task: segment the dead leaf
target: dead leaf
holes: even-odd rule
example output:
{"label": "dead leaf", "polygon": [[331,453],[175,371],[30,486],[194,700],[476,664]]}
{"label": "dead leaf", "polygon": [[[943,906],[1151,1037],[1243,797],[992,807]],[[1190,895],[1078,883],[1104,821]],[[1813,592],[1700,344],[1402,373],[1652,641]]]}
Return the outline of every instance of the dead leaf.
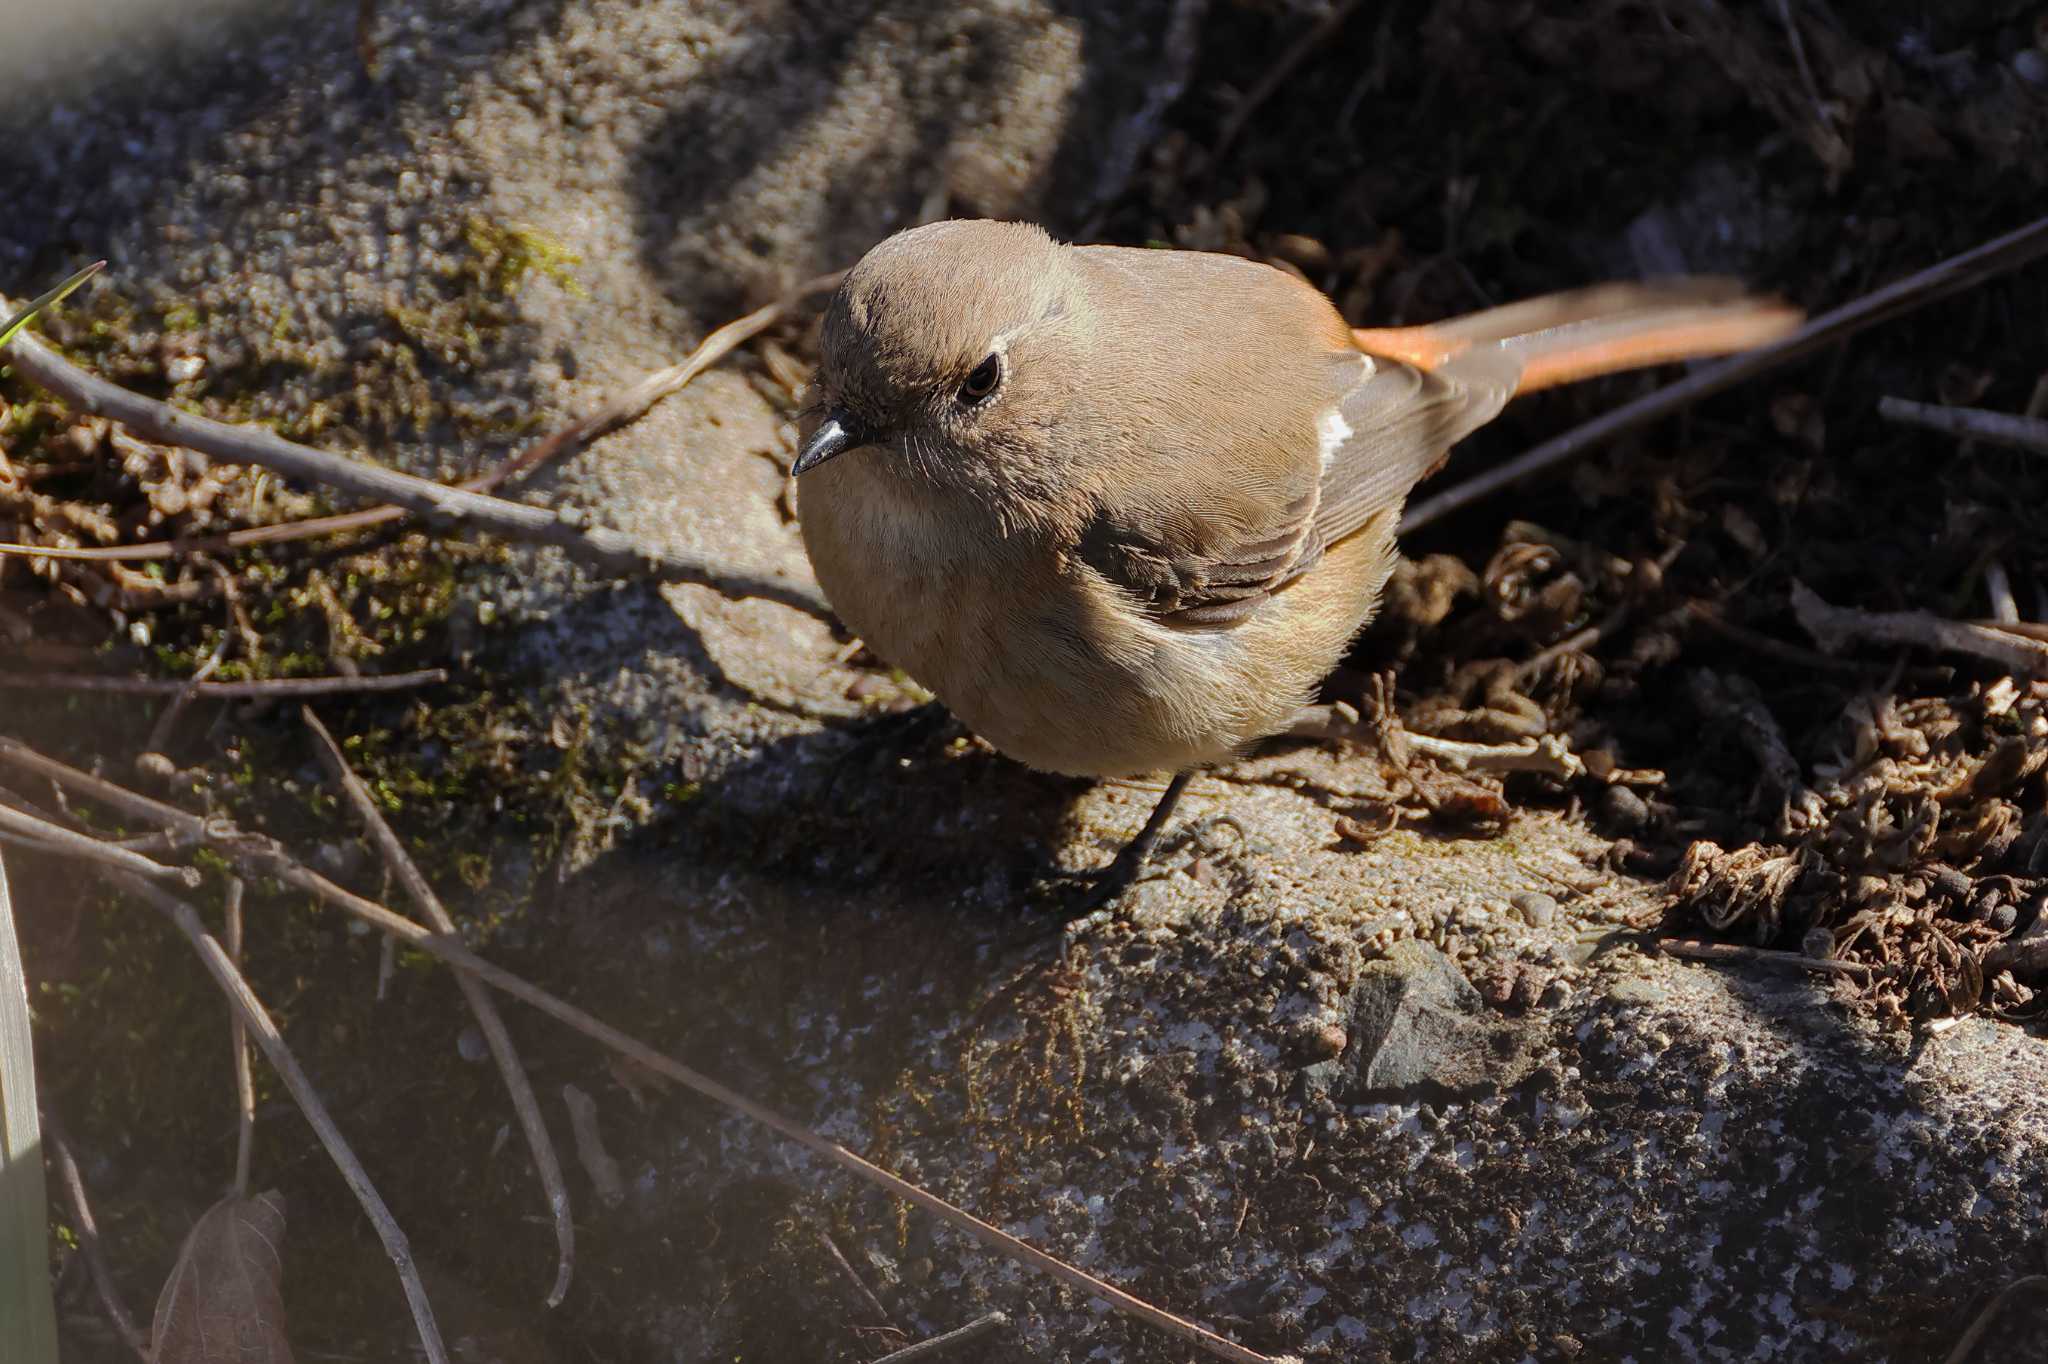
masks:
{"label": "dead leaf", "polygon": [[292,1364],[280,1284],[285,1214],[282,1195],[274,1190],[246,1199],[229,1197],[213,1205],[189,1233],[157,1304],[152,1329],[151,1364]]}

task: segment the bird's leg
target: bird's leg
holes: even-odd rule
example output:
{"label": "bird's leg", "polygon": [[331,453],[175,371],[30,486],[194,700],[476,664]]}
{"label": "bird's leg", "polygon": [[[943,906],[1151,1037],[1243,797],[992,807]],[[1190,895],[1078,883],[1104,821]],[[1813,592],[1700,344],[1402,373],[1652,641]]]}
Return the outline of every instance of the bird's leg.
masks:
{"label": "bird's leg", "polygon": [[1173,776],[1139,832],[1119,852],[1102,874],[1119,893],[1134,880],[1158,845],[1163,830],[1191,779],[1193,773],[1184,771]]}
{"label": "bird's leg", "polygon": [[1192,777],[1192,772],[1180,772],[1171,779],[1140,830],[1107,865],[1093,870],[1068,874],[1063,879],[1084,884],[1088,891],[1082,903],[1069,918],[1080,917],[1115,900],[1135,882],[1158,845],[1166,825]]}

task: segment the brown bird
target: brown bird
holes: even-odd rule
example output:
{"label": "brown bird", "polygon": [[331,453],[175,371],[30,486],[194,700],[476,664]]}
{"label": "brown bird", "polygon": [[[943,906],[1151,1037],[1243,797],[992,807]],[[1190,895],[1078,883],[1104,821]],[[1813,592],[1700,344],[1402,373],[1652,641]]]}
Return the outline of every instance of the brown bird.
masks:
{"label": "brown bird", "polygon": [[845,277],[824,317],[816,403],[797,462],[800,525],[815,572],[838,614],[878,655],[906,670],[997,749],[1032,767],[1085,777],[1173,774],[1144,829],[1102,874],[1105,889],[1121,890],[1143,863],[1192,771],[1289,729],[1375,608],[1393,563],[1395,529],[1407,491],[1517,393],[1614,371],[1757,346],[1796,326],[1798,313],[1709,280],[1610,285],[1501,307],[1432,326],[1355,332],[1322,294],[1289,273],[1229,255],[1058,243],[1034,225],[954,220],[910,229],[877,244]]}

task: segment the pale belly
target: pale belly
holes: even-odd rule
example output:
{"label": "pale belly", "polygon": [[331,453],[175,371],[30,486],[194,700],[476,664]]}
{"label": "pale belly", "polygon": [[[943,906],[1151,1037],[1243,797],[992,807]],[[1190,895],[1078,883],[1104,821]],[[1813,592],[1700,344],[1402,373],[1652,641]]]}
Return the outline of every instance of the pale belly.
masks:
{"label": "pale belly", "polygon": [[841,617],[876,653],[926,686],[975,732],[1012,758],[1043,770],[1098,777],[1181,770],[1230,758],[1250,742],[1284,729],[1331,666],[1365,614],[1378,586],[1353,608],[1290,588],[1242,625],[1228,630],[1184,631],[1160,624],[1136,611],[1094,571],[1042,547],[964,531],[959,518],[943,523],[927,509],[880,503],[873,490],[829,465],[806,477],[800,510],[806,544],[821,585]]}

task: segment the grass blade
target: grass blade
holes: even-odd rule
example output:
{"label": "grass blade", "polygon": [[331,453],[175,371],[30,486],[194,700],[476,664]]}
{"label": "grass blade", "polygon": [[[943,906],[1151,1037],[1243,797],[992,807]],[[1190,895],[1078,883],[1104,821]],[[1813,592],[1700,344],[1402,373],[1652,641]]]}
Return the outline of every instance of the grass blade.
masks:
{"label": "grass blade", "polygon": [[20,312],[0,326],[0,347],[3,347],[39,313],[63,300],[106,266],[106,260],[100,260],[87,266],[50,291],[32,301]]}
{"label": "grass blade", "polygon": [[4,869],[0,865],[0,1359],[23,1364],[58,1364],[49,1266],[48,1223],[41,1138],[37,1112],[26,983]]}

